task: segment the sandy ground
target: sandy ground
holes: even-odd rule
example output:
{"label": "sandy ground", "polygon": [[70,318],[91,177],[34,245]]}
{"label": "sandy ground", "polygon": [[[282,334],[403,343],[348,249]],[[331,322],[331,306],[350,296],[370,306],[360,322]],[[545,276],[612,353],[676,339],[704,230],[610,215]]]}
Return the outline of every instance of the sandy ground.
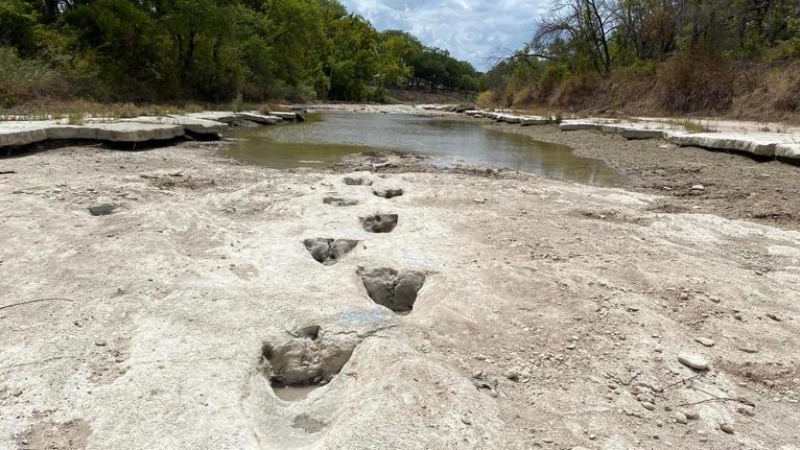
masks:
{"label": "sandy ground", "polygon": [[[661,140],[649,140],[629,141],[620,136],[606,135],[591,131],[560,132],[556,126],[538,126],[524,127],[506,124],[491,124],[481,121],[485,126],[509,132],[524,134],[538,140],[572,146],[576,155],[602,160],[629,176],[631,182],[629,188],[642,192],[657,194],[663,197],[655,208],[667,212],[696,212],[711,213],[728,218],[746,219],[790,229],[800,229],[800,168],[780,161],[758,161],[741,154],[713,151],[692,147],[680,148]],[[702,190],[691,188],[701,186]]]}
{"label": "sandy ground", "polygon": [[[800,321],[800,232],[722,217],[725,199],[716,200],[718,167],[728,162],[741,173],[784,170],[783,166],[756,164],[722,154],[685,161],[695,175],[674,175],[677,163],[653,161],[646,166],[680,190],[690,176],[709,186],[708,199],[598,188],[546,180],[506,171],[418,171],[421,162],[412,158],[364,158],[332,170],[282,172],[237,164],[216,156],[216,144],[188,143],[166,148],[131,153],[92,147],[67,147],[0,161],[1,170],[15,170],[0,181],[0,447],[11,449],[621,449],[798,449],[800,444]],[[267,377],[280,361],[274,355],[305,358],[327,370],[344,354],[342,371],[302,400],[286,403],[275,396]],[[358,274],[376,268],[411,270],[428,275],[411,312],[402,316],[372,302]],[[319,264],[308,253],[302,240],[316,236],[360,240],[356,248],[333,265]],[[406,194],[389,200],[373,195],[371,186],[344,184],[345,171],[356,167],[375,169],[361,176],[374,180],[375,188],[400,187]],[[363,230],[359,218],[374,213],[398,213],[399,223],[392,233],[374,234]],[[119,206],[113,215],[91,216],[86,209],[104,202]],[[691,214],[665,213],[663,203],[705,207]],[[329,195],[359,202],[346,208],[324,203]],[[678,361],[682,355],[697,364],[708,363],[709,371],[695,371]],[[592,135],[593,146],[607,138]]]}

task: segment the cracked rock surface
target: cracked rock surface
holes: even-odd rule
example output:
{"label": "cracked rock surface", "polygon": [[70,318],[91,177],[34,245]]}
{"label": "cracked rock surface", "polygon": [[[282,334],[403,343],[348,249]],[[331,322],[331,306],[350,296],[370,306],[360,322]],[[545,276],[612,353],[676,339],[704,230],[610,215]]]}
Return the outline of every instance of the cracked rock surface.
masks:
{"label": "cracked rock surface", "polygon": [[[594,450],[639,449],[793,449],[800,440],[800,231],[710,215],[699,198],[692,213],[671,213],[657,208],[660,196],[560,182],[497,169],[405,170],[405,163],[424,169],[422,160],[390,156],[374,177],[408,192],[390,203],[403,222],[390,233],[376,234],[364,229],[356,218],[385,208],[388,202],[365,187],[342,185],[347,168],[276,171],[220,159],[216,144],[193,142],[131,154],[94,147],[67,147],[1,160],[2,169],[17,171],[1,184],[0,285],[0,448],[132,449],[363,450],[588,448]],[[370,300],[357,267],[431,273],[410,314],[398,314]],[[313,262],[302,242],[316,236],[360,240],[358,250],[329,268]],[[316,383],[320,385],[301,400],[288,403],[276,397],[272,383]],[[338,189],[361,203],[346,209],[322,203]],[[88,205],[116,204],[121,212],[100,218],[87,214]],[[708,365],[699,372],[679,361],[681,355],[694,355]],[[714,341],[713,347],[697,341],[699,336]],[[394,278],[386,270],[375,279]],[[372,167],[366,157],[357,167]]]}

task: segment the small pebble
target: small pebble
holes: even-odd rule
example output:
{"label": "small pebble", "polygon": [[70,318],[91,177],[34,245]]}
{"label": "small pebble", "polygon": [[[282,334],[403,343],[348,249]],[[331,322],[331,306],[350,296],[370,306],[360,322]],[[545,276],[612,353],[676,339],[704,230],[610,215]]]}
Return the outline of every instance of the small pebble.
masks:
{"label": "small pebble", "polygon": [[719,425],[720,430],[728,434],[734,434],[734,432],[733,428],[730,424],[726,423],[723,423]]}
{"label": "small pebble", "polygon": [[685,424],[684,425],[688,423],[688,419],[686,415],[683,412],[677,411],[672,414],[672,417],[677,423],[681,424]]}
{"label": "small pebble", "polygon": [[702,356],[690,354],[683,354],[678,357],[678,361],[682,364],[692,369],[700,371],[704,371],[708,369],[708,362]]}
{"label": "small pebble", "polygon": [[697,337],[699,338],[695,338],[695,341],[701,344],[706,347],[712,347],[715,345],[715,341],[711,339],[703,337]]}

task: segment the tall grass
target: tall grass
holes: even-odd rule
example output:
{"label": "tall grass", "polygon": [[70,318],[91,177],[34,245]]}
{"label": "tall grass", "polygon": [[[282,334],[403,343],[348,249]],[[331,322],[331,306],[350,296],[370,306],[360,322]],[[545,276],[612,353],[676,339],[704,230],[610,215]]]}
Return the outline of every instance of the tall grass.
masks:
{"label": "tall grass", "polygon": [[63,98],[68,94],[68,87],[66,81],[62,75],[41,61],[33,59],[23,59],[19,57],[14,49],[6,47],[0,47],[0,108],[8,108],[20,103],[36,98],[49,97],[56,97]]}
{"label": "tall grass", "polygon": [[698,111],[705,111],[724,112],[730,109],[734,96],[734,79],[731,68],[720,56],[709,50],[701,48],[697,48],[685,53],[673,56],[661,68],[658,74],[658,92],[661,105],[665,111],[673,113],[684,113]]}

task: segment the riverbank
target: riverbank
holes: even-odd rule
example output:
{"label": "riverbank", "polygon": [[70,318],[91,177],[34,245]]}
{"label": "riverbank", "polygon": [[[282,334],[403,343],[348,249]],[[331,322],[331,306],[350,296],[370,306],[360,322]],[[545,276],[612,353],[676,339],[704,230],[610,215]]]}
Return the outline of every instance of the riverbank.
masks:
{"label": "riverbank", "polygon": [[[2,215],[0,320],[0,447],[90,449],[122,448],[369,449],[380,447],[403,449],[655,448],[722,449],[743,446],[760,449],[789,448],[800,440],[798,429],[800,322],[800,233],[717,216],[663,212],[661,195],[559,182],[495,168],[423,169],[423,159],[394,155],[353,157],[333,169],[270,170],[219,157],[219,142],[184,142],[170,147],[134,152],[82,146],[54,149],[2,161],[17,173],[2,176],[0,200],[8,213]],[[399,313],[373,302],[386,297],[377,290],[392,274],[392,268],[417,296],[412,310]],[[287,402],[276,396],[282,379],[321,385],[299,401]],[[316,262],[321,243],[303,243],[317,237],[343,240]],[[588,133],[585,138],[603,147],[601,137]]]}
{"label": "riverbank", "polygon": [[525,135],[537,140],[570,146],[578,156],[601,160],[630,177],[629,188],[661,196],[653,210],[668,212],[696,212],[713,214],[728,218],[753,220],[761,223],[796,229],[800,228],[800,180],[798,167],[775,160],[756,160],[743,154],[708,150],[692,146],[680,147],[662,139],[640,140],[629,140],[619,135],[583,130],[562,132],[556,124],[526,127],[502,123],[484,123],[483,127]]}

